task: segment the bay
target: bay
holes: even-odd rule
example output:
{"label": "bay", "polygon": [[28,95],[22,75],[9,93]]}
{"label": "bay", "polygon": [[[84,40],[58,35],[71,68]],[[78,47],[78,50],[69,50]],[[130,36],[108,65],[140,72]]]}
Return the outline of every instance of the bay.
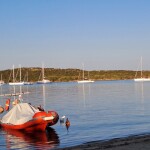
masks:
{"label": "bay", "polygon": [[[53,110],[57,111],[60,117],[64,115],[71,121],[71,125],[67,131],[65,125],[59,122],[53,126],[47,131],[43,133],[39,133],[29,134],[21,132],[9,132],[5,130],[1,129],[0,132],[0,149],[54,149],[78,145],[87,142],[99,140],[107,140],[115,138],[125,137],[130,135],[145,134],[149,134],[150,132],[150,82],[135,82],[131,80],[120,80],[118,81],[97,81],[93,83],[79,84],[75,82],[69,82],[53,83],[45,85],[40,85],[36,84],[28,86],[16,86],[14,91],[18,92],[21,91],[30,93],[23,95],[23,101],[28,102],[35,106],[40,105],[46,110]],[[7,85],[2,85],[4,86],[0,86],[1,90],[1,94],[13,93],[15,87]],[[4,106],[7,98],[11,98],[9,97],[0,97],[0,105]],[[11,97],[12,101],[15,97]],[[1,114],[0,117],[1,117],[5,114]]]}

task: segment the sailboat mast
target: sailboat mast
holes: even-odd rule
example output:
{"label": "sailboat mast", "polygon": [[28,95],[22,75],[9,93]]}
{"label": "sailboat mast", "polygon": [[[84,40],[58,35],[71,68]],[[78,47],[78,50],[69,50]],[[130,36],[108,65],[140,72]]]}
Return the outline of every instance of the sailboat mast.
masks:
{"label": "sailboat mast", "polygon": [[42,63],[42,81],[44,78],[44,63]]}
{"label": "sailboat mast", "polygon": [[27,72],[27,83],[28,81],[28,70]]}
{"label": "sailboat mast", "polygon": [[20,83],[21,81],[21,65],[19,65],[20,69]]}
{"label": "sailboat mast", "polygon": [[13,84],[15,82],[14,71],[14,64],[13,67]]}
{"label": "sailboat mast", "polygon": [[84,63],[83,65],[83,77],[82,77],[84,81]]}
{"label": "sailboat mast", "polygon": [[142,56],[141,59],[141,79],[143,77],[142,72],[143,68],[142,70]]}

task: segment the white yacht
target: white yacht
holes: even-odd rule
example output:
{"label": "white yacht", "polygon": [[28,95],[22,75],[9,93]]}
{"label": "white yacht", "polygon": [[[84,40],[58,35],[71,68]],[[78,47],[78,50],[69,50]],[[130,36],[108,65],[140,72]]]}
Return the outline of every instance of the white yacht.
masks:
{"label": "white yacht", "polygon": [[25,82],[21,81],[21,65],[20,68],[20,81],[16,81],[15,79],[14,66],[13,64],[13,82],[9,82],[9,85],[24,85],[24,83]]}
{"label": "white yacht", "polygon": [[142,56],[141,59],[140,64],[141,70],[141,74],[139,78],[136,78],[137,75],[137,71],[134,79],[134,81],[140,82],[143,81],[150,81],[150,78],[147,78],[143,77],[142,63]]}
{"label": "white yacht", "polygon": [[83,66],[83,71],[82,76],[82,80],[79,80],[76,82],[81,83],[93,83],[94,81],[90,79],[85,78],[84,75],[84,63]]}
{"label": "white yacht", "polygon": [[44,70],[44,64],[42,64],[42,80],[37,81],[37,84],[47,84],[53,82],[47,79],[45,79]]}

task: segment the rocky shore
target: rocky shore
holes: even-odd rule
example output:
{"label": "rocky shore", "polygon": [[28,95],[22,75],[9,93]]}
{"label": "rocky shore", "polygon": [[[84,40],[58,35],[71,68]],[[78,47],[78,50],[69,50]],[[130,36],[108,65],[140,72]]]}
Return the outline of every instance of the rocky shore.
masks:
{"label": "rocky shore", "polygon": [[135,136],[129,136],[129,137],[113,139],[108,141],[100,141],[90,142],[80,145],[72,147],[68,147],[59,149],[60,150],[150,150],[150,135],[139,135]]}

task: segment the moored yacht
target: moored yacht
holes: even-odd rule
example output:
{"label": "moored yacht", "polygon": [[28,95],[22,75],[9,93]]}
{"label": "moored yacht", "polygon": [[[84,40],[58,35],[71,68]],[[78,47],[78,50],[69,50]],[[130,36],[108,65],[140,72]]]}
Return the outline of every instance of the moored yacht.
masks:
{"label": "moored yacht", "polygon": [[37,84],[47,84],[53,82],[47,79],[45,79],[44,70],[44,64],[42,64],[42,80],[37,81]]}
{"label": "moored yacht", "polygon": [[95,81],[88,79],[90,80],[86,79],[83,79],[85,80],[80,80],[76,82],[81,83],[93,83]]}
{"label": "moored yacht", "polygon": [[53,82],[47,79],[42,79],[41,81],[37,81],[37,84],[45,84]]}
{"label": "moored yacht", "polygon": [[[84,64],[83,64],[83,73],[82,73],[82,80],[79,80],[77,81],[78,83],[93,83],[94,81],[90,79],[88,79],[84,77]],[[89,76],[89,75],[88,75]],[[89,78],[89,77],[88,77]]]}
{"label": "moored yacht", "polygon": [[21,65],[20,68],[20,81],[19,82],[15,80],[15,79],[14,66],[13,64],[13,82],[9,82],[9,85],[24,85],[24,83],[25,82],[21,81]]}
{"label": "moored yacht", "polygon": [[146,81],[150,81],[150,78],[143,77],[142,63],[142,56],[141,58],[140,65],[141,69],[140,73],[141,71],[141,75],[140,76],[142,77],[136,78],[137,74],[137,71],[134,79],[134,81],[140,82],[143,81],[141,82]]}

